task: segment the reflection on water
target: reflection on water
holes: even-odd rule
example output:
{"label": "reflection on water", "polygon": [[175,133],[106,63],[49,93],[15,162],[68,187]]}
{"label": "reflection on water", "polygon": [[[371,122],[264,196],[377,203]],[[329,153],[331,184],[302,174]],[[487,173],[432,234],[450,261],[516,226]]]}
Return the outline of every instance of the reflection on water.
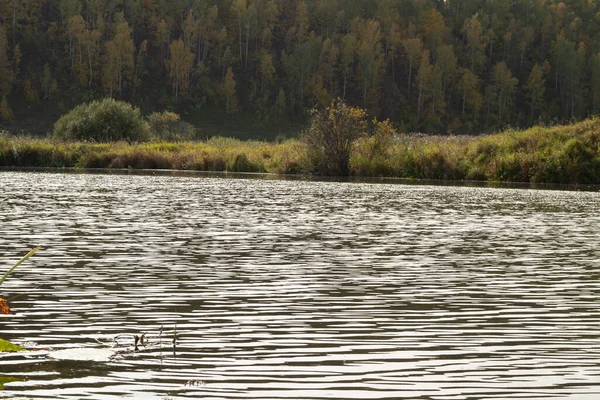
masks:
{"label": "reflection on water", "polygon": [[[1,287],[18,316],[0,319],[0,337],[41,349],[27,357],[0,358],[0,374],[26,380],[7,383],[0,397],[110,399],[114,398],[295,399],[480,399],[485,398],[600,399],[600,255],[598,235],[600,203],[599,193],[346,183],[177,177],[82,175],[0,172],[0,250],[2,270],[38,243],[43,249]],[[134,353],[133,336],[147,332],[150,343]],[[74,353],[90,355],[78,357],[63,356]]]}

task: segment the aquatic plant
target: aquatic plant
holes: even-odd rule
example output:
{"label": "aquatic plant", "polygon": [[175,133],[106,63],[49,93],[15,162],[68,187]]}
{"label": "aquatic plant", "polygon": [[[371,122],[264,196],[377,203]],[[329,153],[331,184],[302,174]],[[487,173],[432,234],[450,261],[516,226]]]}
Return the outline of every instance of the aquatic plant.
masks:
{"label": "aquatic plant", "polygon": [[[0,352],[12,352],[25,351],[25,349],[21,348],[21,347],[9,342],[2,339],[0,339]],[[2,383],[4,383],[0,381],[0,389],[2,389]],[[3,376],[1,375],[0,375],[0,379]],[[6,383],[7,381],[3,382]]]}
{"label": "aquatic plant", "polygon": [[[38,246],[32,250],[9,269],[0,279],[0,286],[13,271],[26,260],[37,252],[41,248]],[[15,313],[10,309],[8,302],[4,298],[0,297],[0,314],[6,314],[10,315]]]}
{"label": "aquatic plant", "polygon": [[25,261],[32,256],[38,251],[41,250],[39,246],[32,250],[27,254],[23,257],[6,272],[0,279],[0,286],[12,272]]}

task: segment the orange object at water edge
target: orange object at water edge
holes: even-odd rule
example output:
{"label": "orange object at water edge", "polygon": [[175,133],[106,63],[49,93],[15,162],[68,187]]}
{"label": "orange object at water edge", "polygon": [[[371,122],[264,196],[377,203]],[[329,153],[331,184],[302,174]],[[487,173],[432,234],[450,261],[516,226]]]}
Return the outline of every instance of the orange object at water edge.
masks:
{"label": "orange object at water edge", "polygon": [[10,308],[8,303],[5,299],[0,297],[0,314],[7,314],[11,315],[16,313],[9,309]]}

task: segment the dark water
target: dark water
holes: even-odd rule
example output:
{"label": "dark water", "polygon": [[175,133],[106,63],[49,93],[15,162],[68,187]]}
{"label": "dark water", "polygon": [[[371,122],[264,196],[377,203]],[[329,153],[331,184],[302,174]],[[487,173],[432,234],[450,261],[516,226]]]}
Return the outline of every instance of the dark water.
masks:
{"label": "dark water", "polygon": [[[0,172],[0,273],[36,244],[43,249],[6,281],[1,291],[18,315],[0,319],[0,337],[37,349],[22,356],[0,356],[0,374],[20,380],[6,384],[0,398],[114,399],[119,398],[178,399],[600,399],[600,193],[582,192],[183,177],[82,175]],[[145,333],[150,343],[133,351],[133,336]]]}

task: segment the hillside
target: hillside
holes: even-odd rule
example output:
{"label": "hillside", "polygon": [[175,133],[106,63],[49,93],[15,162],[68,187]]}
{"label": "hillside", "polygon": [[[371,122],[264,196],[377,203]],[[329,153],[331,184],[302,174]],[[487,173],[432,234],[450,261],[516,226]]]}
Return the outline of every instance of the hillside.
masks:
{"label": "hillside", "polygon": [[490,131],[509,125],[526,127],[541,121],[563,121],[581,119],[598,112],[600,105],[600,3],[590,0],[493,0],[155,0],[0,0],[0,128],[44,134],[61,114],[81,102],[108,96],[133,102],[146,113],[167,109],[176,111],[210,135],[271,138],[279,134],[293,132],[306,122],[307,109],[329,104],[334,97],[367,109],[371,117],[388,118],[402,131],[469,134]]}

